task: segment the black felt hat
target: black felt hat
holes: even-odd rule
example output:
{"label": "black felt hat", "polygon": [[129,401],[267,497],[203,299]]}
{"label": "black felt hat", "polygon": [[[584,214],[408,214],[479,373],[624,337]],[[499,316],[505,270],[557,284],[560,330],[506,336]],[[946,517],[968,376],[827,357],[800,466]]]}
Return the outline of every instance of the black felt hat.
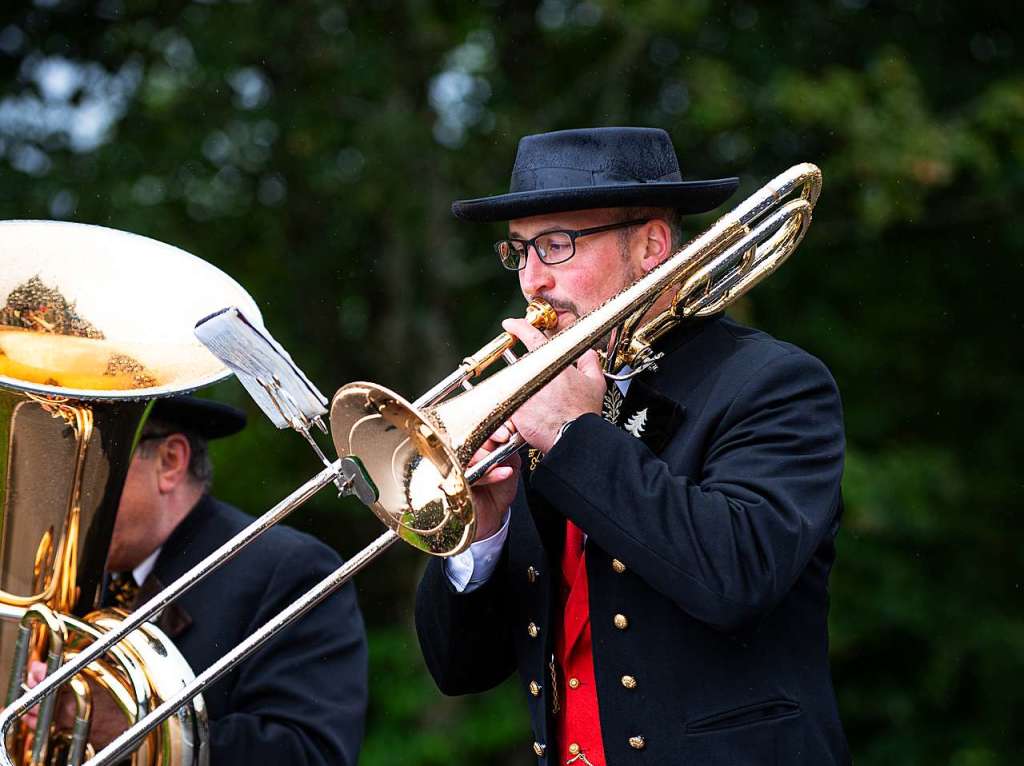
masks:
{"label": "black felt hat", "polygon": [[187,395],[156,399],[150,417],[198,434],[208,439],[226,437],[245,429],[247,419],[245,412],[234,407],[220,402]]}
{"label": "black felt hat", "polygon": [[685,214],[705,212],[715,208],[731,196],[738,186],[738,178],[684,181],[669,135],[662,129],[629,127],[609,127],[567,130],[531,135],[520,139],[508,194],[453,202],[451,211],[459,219],[475,222],[502,221],[542,214],[608,207],[672,207]]}

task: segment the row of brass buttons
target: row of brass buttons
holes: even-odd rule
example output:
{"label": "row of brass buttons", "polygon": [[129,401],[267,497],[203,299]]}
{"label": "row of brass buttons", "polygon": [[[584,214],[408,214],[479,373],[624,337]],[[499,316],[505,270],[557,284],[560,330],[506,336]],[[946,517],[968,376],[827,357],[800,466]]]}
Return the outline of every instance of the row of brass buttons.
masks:
{"label": "row of brass buttons", "polygon": [[[623,631],[629,627],[629,619],[623,614],[616,614],[613,618],[613,623],[616,628]],[[646,742],[643,736],[639,735],[628,738],[628,742],[631,748],[637,750],[641,750],[645,748]],[[637,682],[634,676],[628,675],[623,675],[620,680],[624,688],[631,690],[637,688]],[[625,566],[619,559],[613,559],[612,563],[612,567],[615,572],[621,574],[627,570]]]}
{"label": "row of brass buttons", "polygon": [[[536,583],[540,575],[540,571],[531,564],[527,569],[527,578],[529,583]],[[613,559],[611,565],[614,571],[620,574],[626,571],[625,565],[619,559]]]}
{"label": "row of brass buttons", "polygon": [[[636,750],[641,750],[645,748],[646,744],[645,738],[640,735],[629,737],[628,742],[629,746]],[[546,750],[546,745],[540,743],[535,741],[533,744],[533,750],[538,757],[543,757]],[[570,755],[576,756],[580,751],[580,746],[576,743],[571,743],[568,748]]]}
{"label": "row of brass buttons", "polygon": [[[540,574],[538,569],[531,565],[527,569],[527,579],[530,584],[535,584],[539,578]],[[541,695],[543,687],[536,680],[531,680],[528,686],[529,691],[532,696],[537,697]],[[528,635],[532,638],[536,638],[539,634],[540,630],[538,626],[531,621],[527,627]],[[538,757],[543,757],[546,749],[545,745],[535,741],[533,744],[533,750]]]}
{"label": "row of brass buttons", "polygon": [[[540,571],[534,566],[530,565],[527,569],[527,581],[532,584],[536,583],[540,576]],[[627,570],[625,566],[619,559],[613,559],[611,564],[613,569],[616,573],[623,573]]]}
{"label": "row of brass buttons", "polygon": [[[628,742],[631,748],[638,750],[644,749],[646,745],[644,737],[638,735],[629,738]],[[613,625],[620,630],[625,630],[629,624],[628,618],[621,614],[616,614],[613,618]],[[628,689],[635,689],[637,685],[636,679],[628,674],[621,677],[621,684]],[[532,584],[538,580],[540,573],[532,564],[527,570],[527,580]],[[529,690],[532,696],[539,697],[542,691],[542,686],[534,680],[529,683]],[[527,627],[527,632],[531,638],[537,638],[541,629],[534,623],[530,622]],[[547,746],[535,741],[532,746],[537,757],[543,757]],[[626,571],[625,565],[617,559],[613,559],[612,567],[615,572],[620,574]],[[581,751],[578,743],[571,743],[569,747],[569,755],[576,756]],[[580,682],[578,678],[574,677],[568,679],[568,686],[573,689],[579,688]]]}
{"label": "row of brass buttons", "polygon": [[[536,583],[540,575],[539,570],[530,564],[527,570],[527,579],[530,584]],[[531,695],[535,697],[540,697],[543,688],[537,681],[531,680],[528,687]],[[540,629],[535,623],[530,622],[527,627],[528,634],[531,638],[535,638],[539,635]],[[546,749],[545,745],[535,741],[533,745],[534,752],[538,757],[542,757]]]}

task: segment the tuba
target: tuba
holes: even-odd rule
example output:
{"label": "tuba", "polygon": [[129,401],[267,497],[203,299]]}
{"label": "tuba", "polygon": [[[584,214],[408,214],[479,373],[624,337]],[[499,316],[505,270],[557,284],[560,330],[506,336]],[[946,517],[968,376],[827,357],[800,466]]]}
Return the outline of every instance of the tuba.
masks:
{"label": "tuba", "polygon": [[[339,458],[329,462],[309,435],[312,425],[321,425],[318,393],[271,338],[257,331],[239,307],[222,307],[197,326],[197,336],[232,369],[277,427],[290,427],[307,437],[325,468],[131,614],[118,629],[105,634],[0,714],[0,733],[8,732],[21,715],[160,611],[317,492],[333,482],[343,494],[353,494],[371,508],[388,530],[156,707],[87,763],[91,766],[113,763],[202,691],[349,580],[399,539],[431,555],[450,556],[465,550],[473,540],[475,521],[470,490],[473,482],[522,443],[514,439],[486,460],[471,464],[472,457],[487,438],[531,396],[612,330],[616,340],[606,354],[607,376],[612,377],[627,363],[634,373],[657,365],[653,342],[681,321],[721,311],[781,265],[800,243],[809,226],[821,186],[820,169],[806,162],[781,173],[660,265],[541,346],[518,359],[510,352],[517,340],[505,332],[464,360],[457,369],[412,403],[378,384],[357,382],[339,388],[330,404],[330,432]],[[550,306],[531,304],[527,318],[534,326],[550,329],[554,318]],[[502,357],[511,364],[475,384],[471,382]],[[0,751],[0,766],[13,763]]]}
{"label": "tuba", "polygon": [[[260,314],[247,294],[230,278],[192,255],[153,240],[98,226],[40,221],[0,221],[0,669],[10,673],[5,704],[21,696],[29,661],[46,660],[49,675],[122,622],[123,613],[100,607],[104,568],[123,484],[140,429],[155,398],[187,391],[224,378],[229,372],[191,334],[195,321],[227,301],[244,303],[255,317]],[[40,706],[36,736],[20,726],[7,733],[6,746],[19,764],[79,763],[93,753],[87,737],[94,688],[111,695],[130,722],[138,719],[194,677],[185,660],[160,630],[147,622],[104,656],[79,669],[70,685],[77,713],[71,728],[57,728],[54,695]],[[147,736],[131,759],[138,766],[206,764],[208,758],[205,708],[200,696]]]}

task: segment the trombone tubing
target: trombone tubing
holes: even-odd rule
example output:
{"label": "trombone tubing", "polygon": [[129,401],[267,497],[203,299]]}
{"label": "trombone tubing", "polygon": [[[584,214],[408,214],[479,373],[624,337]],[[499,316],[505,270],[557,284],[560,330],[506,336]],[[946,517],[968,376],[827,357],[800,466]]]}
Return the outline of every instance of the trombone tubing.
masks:
{"label": "trombone tubing", "polygon": [[[86,648],[72,661],[61,666],[58,670],[6,707],[0,715],[0,742],[6,742],[9,731],[14,722],[39,701],[55,692],[57,688],[89,664],[122,640],[130,633],[203,579],[215,569],[238,554],[246,545],[296,509],[322,488],[331,483],[340,472],[340,460],[336,460],[196,565],[173,583],[125,618],[120,627],[109,632]],[[16,766],[5,746],[0,748],[0,766]]]}

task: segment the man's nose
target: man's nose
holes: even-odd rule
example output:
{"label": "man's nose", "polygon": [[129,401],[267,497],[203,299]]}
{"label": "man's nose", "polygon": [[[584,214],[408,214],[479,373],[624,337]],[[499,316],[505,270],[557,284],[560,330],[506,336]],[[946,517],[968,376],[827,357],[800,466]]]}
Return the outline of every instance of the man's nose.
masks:
{"label": "man's nose", "polygon": [[524,268],[519,271],[521,289],[525,296],[534,296],[552,289],[554,283],[552,267],[545,263],[538,257],[535,248],[531,248],[528,254]]}

